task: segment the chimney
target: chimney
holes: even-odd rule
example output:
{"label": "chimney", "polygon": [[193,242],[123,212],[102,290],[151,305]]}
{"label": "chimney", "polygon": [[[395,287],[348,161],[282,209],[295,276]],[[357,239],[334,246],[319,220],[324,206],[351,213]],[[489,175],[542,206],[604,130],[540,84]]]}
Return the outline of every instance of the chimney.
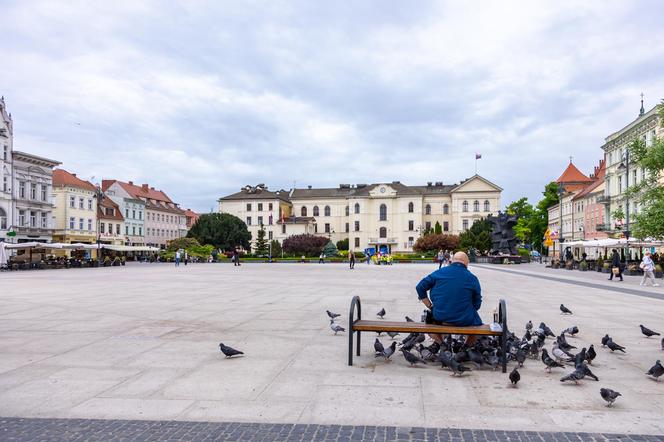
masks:
{"label": "chimney", "polygon": [[430,187],[432,186],[432,182],[427,182],[427,186]]}
{"label": "chimney", "polygon": [[312,185],[308,185],[308,187],[307,185],[308,189],[312,189]]}
{"label": "chimney", "polygon": [[153,187],[151,187],[151,190],[155,190],[155,188]]}
{"label": "chimney", "polygon": [[134,185],[133,181],[129,181],[128,184],[132,186]]}
{"label": "chimney", "polygon": [[76,177],[76,173],[72,173],[72,176]]}
{"label": "chimney", "polygon": [[147,184],[142,184],[142,186],[141,186],[143,190],[147,192],[149,189],[149,185]]}

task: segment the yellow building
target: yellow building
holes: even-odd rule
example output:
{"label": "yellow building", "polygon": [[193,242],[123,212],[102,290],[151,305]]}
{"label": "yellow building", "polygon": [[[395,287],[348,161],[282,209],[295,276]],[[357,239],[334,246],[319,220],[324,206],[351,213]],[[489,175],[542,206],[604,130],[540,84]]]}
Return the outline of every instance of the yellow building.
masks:
{"label": "yellow building", "polygon": [[79,178],[74,174],[61,169],[57,169],[53,171],[54,220],[54,227],[53,242],[68,243],[79,243],[92,244],[97,242],[97,214],[96,187],[89,182]]}

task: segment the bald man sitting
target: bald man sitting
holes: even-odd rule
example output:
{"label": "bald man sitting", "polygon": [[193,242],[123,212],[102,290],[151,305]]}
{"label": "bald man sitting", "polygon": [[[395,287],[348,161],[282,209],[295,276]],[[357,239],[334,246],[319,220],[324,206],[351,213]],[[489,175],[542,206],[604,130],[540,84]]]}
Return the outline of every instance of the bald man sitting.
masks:
{"label": "bald man sitting", "polygon": [[[482,321],[478,313],[482,303],[481,288],[478,278],[468,270],[469,258],[464,252],[458,252],[453,255],[451,265],[441,268],[422,279],[416,287],[419,299],[432,311],[434,324],[443,325],[466,326],[474,326],[481,325]],[[430,335],[439,345],[442,341],[442,335]],[[466,342],[471,345],[474,341],[474,336],[469,336]]]}

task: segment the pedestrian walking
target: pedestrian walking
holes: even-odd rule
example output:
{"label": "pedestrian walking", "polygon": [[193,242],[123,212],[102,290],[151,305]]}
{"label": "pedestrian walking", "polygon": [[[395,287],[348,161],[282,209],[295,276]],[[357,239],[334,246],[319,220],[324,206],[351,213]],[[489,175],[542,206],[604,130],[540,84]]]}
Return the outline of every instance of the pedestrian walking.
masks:
{"label": "pedestrian walking", "polygon": [[240,258],[239,251],[236,249],[234,249],[233,254],[233,258],[234,266],[240,266]]}
{"label": "pedestrian walking", "polygon": [[651,251],[646,251],[640,266],[644,273],[640,285],[645,287],[648,277],[651,281],[652,286],[660,286],[655,281],[654,269],[655,269],[654,263],[651,257]]}
{"label": "pedestrian walking", "polygon": [[366,255],[366,261],[369,266],[371,262],[371,255],[372,254],[368,253]]}
{"label": "pedestrian walking", "polygon": [[439,269],[441,268],[445,260],[445,254],[443,250],[441,249],[438,251],[437,258],[439,265]]}
{"label": "pedestrian walking", "polygon": [[612,249],[611,267],[611,271],[610,275],[609,280],[612,280],[614,276],[620,277],[620,281],[623,281],[623,277],[622,272],[620,257],[616,249]]}
{"label": "pedestrian walking", "polygon": [[350,251],[349,254],[349,263],[350,269],[354,269],[355,261],[355,255],[353,251]]}
{"label": "pedestrian walking", "polygon": [[449,265],[451,261],[451,254],[449,250],[445,250],[444,255],[444,257],[445,265]]}
{"label": "pedestrian walking", "polygon": [[319,262],[317,263],[324,263],[325,258],[325,254],[323,253],[321,253],[319,257]]}
{"label": "pedestrian walking", "polygon": [[184,253],[184,263],[186,267],[187,265],[189,260],[189,256],[186,250]]}
{"label": "pedestrian walking", "polygon": [[178,267],[180,263],[180,261],[181,255],[179,250],[178,249],[175,253],[175,266]]}

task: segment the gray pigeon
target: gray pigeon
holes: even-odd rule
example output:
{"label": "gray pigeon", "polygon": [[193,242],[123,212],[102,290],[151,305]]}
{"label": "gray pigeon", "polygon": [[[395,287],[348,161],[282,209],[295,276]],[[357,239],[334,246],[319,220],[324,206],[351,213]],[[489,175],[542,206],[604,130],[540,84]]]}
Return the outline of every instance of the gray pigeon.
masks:
{"label": "gray pigeon", "polygon": [[664,350],[664,338],[662,338],[661,343],[662,350]]}
{"label": "gray pigeon", "polygon": [[326,312],[330,319],[334,319],[342,315],[335,313],[334,313],[328,310],[326,310]]}
{"label": "gray pigeon", "polygon": [[408,316],[406,314],[405,318],[406,322],[416,322]]}
{"label": "gray pigeon", "polygon": [[385,316],[386,312],[384,308],[382,308],[377,314],[377,316],[381,318],[382,319],[384,319],[384,314]]}
{"label": "gray pigeon", "polygon": [[623,350],[625,350],[625,347],[623,347],[614,342],[612,339],[609,339],[609,340],[606,345],[611,351],[611,352],[618,351],[622,351],[620,352],[627,353]]}
{"label": "gray pigeon", "polygon": [[578,385],[578,381],[583,379],[585,376],[585,371],[583,367],[578,367],[571,373],[567,375],[562,377],[560,380],[562,382],[570,381],[574,381],[574,383]]}
{"label": "gray pigeon", "polygon": [[607,407],[610,407],[620,395],[622,394],[616,391],[615,391],[608,388],[601,388],[600,391],[601,396],[607,403]]}
{"label": "gray pigeon", "polygon": [[561,314],[572,314],[572,311],[566,307],[561,303],[560,306]]}
{"label": "gray pigeon", "polygon": [[564,366],[556,361],[550,357],[546,349],[542,349],[542,353],[541,358],[542,361],[546,367],[546,370],[550,373],[552,368],[557,367],[564,368]]}
{"label": "gray pigeon", "polygon": [[397,343],[394,341],[393,340],[392,344],[385,349],[384,350],[382,355],[387,361],[395,352]]}
{"label": "gray pigeon", "polygon": [[465,371],[473,371],[469,368],[464,366],[453,358],[451,358],[450,361],[450,368],[452,369],[453,375],[457,375],[462,376]]}
{"label": "gray pigeon", "polygon": [[582,366],[584,370],[585,375],[592,378],[596,381],[599,381],[599,379],[590,369],[586,364],[582,364]]}
{"label": "gray pigeon", "polygon": [[566,352],[559,348],[556,343],[553,347],[551,353],[555,359],[559,362],[571,362],[571,356]]}
{"label": "gray pigeon", "polygon": [[661,361],[657,360],[655,364],[650,369],[646,374],[653,377],[658,381],[659,381],[659,377],[661,377],[664,373],[664,366],[662,366]]}
{"label": "gray pigeon", "polygon": [[334,320],[330,320],[330,327],[332,331],[334,331],[335,336],[338,332],[345,332],[345,329],[341,326],[335,323]]}
{"label": "gray pigeon", "polygon": [[453,357],[452,353],[450,351],[446,350],[447,351],[441,351],[438,356],[437,361],[441,363],[441,367],[444,368],[450,368],[451,366],[451,362],[450,362]]}
{"label": "gray pigeon", "polygon": [[604,348],[607,344],[610,339],[611,341],[611,337],[607,334],[602,338],[601,343]]}
{"label": "gray pigeon", "polygon": [[384,351],[385,350],[383,345],[380,341],[379,338],[376,338],[374,343],[374,347],[377,358],[378,356],[382,356]]}
{"label": "gray pigeon", "polygon": [[573,326],[564,330],[563,333],[570,334],[568,335],[573,336],[579,333],[579,330],[577,326]]}
{"label": "gray pigeon", "polygon": [[545,336],[555,337],[555,335],[551,329],[543,322],[541,322],[539,326],[539,330],[540,328]]}
{"label": "gray pigeon", "polygon": [[660,333],[654,331],[642,325],[640,325],[641,331],[646,337],[657,336],[661,335],[660,334]]}
{"label": "gray pigeon", "polygon": [[512,371],[509,376],[509,378],[513,387],[516,388],[517,388],[517,384],[520,380],[520,374],[517,369],[516,366]]}
{"label": "gray pigeon", "polygon": [[568,352],[573,349],[576,349],[576,347],[567,343],[564,333],[562,334],[556,338],[556,342],[559,348],[563,351]]}
{"label": "gray pigeon", "polygon": [[586,353],[586,359],[588,363],[588,364],[592,365],[592,361],[595,359],[596,355],[595,349],[593,344],[591,344],[588,349]]}
{"label": "gray pigeon", "polygon": [[227,358],[229,358],[236,355],[244,355],[244,353],[231,347],[227,346],[226,346],[222,343],[219,344],[220,350],[226,357]]}
{"label": "gray pigeon", "polygon": [[388,331],[387,333],[390,338],[394,340],[395,337],[399,335],[399,332],[394,332]]}
{"label": "gray pigeon", "polygon": [[529,320],[526,324],[525,329],[526,327],[526,331],[531,331],[533,327],[533,324],[531,320]]}
{"label": "gray pigeon", "polygon": [[407,362],[412,366],[413,366],[420,362],[425,364],[425,361],[423,360],[419,357],[404,349],[401,349],[403,355]]}
{"label": "gray pigeon", "polygon": [[516,353],[516,360],[517,362],[519,367],[523,367],[526,357],[526,353],[524,349],[520,348],[519,348]]}

